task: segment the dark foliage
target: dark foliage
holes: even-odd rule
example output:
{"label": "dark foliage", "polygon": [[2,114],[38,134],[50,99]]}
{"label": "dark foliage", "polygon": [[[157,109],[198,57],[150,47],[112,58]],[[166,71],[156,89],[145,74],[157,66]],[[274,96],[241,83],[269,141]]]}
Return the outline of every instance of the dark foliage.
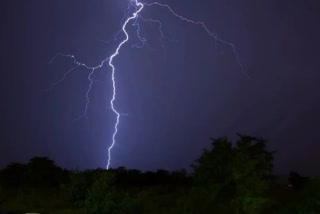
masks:
{"label": "dark foliage", "polygon": [[27,164],[13,163],[0,171],[0,210],[11,210],[21,213],[32,211],[47,213],[61,213],[66,214],[71,213],[106,214],[136,214],[151,213],[158,214],[184,213],[188,214],[217,213],[227,214],[232,213],[240,214],[271,213],[313,214],[320,213],[320,180],[315,178],[308,178],[301,176],[297,173],[291,172],[287,184],[281,185],[274,183],[273,168],[273,153],[267,150],[266,140],[244,135],[238,135],[238,139],[234,144],[226,138],[212,139],[211,148],[205,150],[202,154],[192,165],[193,172],[190,176],[185,170],[170,171],[162,170],[142,172],[135,169],[127,169],[123,167],[107,170],[101,169],[81,171],[65,170],[55,165],[53,161],[45,157],[34,157]]}

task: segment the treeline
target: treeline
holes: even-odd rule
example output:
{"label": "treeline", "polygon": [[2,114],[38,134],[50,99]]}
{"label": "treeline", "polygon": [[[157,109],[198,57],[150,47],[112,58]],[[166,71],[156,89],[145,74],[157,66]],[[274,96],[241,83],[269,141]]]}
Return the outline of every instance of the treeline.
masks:
{"label": "treeline", "polygon": [[47,157],[33,157],[27,164],[15,163],[9,164],[8,166],[0,171],[0,181],[2,187],[11,188],[56,188],[62,185],[70,184],[76,178],[81,178],[88,183],[92,183],[98,174],[107,173],[113,176],[113,184],[118,187],[125,188],[139,187],[139,188],[151,186],[168,185],[173,187],[178,186],[188,187],[191,183],[191,178],[184,169],[170,172],[166,170],[160,169],[156,171],[149,171],[143,172],[136,169],[127,169],[124,167],[120,167],[113,169],[107,170],[99,168],[97,169],[81,171],[77,170],[69,170],[63,169],[55,165],[55,163]]}
{"label": "treeline", "polygon": [[212,139],[212,145],[210,149],[204,150],[201,156],[191,164],[192,173],[188,174],[185,170],[170,171],[162,170],[142,172],[135,169],[127,169],[123,167],[108,170],[100,169],[81,171],[63,169],[55,165],[53,161],[46,157],[34,157],[27,164],[13,163],[0,171],[0,210],[9,210],[19,213],[31,212],[48,213],[79,213],[98,214],[151,213],[158,214],[184,213],[188,214],[217,213],[225,214],[232,213],[238,214],[281,213],[313,214],[320,213],[320,180],[316,178],[306,178],[293,172],[289,175],[287,184],[276,184],[276,177],[273,173],[273,151],[268,151],[266,140],[249,136],[238,135],[238,140],[234,143],[225,138]]}

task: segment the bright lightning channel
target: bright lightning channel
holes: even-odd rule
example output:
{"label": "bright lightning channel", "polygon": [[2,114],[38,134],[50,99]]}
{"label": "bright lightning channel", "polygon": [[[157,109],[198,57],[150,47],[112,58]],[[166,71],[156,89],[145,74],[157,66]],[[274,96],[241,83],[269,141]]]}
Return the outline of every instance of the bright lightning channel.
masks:
{"label": "bright lightning channel", "polygon": [[[159,31],[162,38],[166,38],[163,33],[162,28],[162,22],[159,20],[151,19],[147,19],[143,18],[140,14],[146,6],[147,7],[158,6],[166,9],[174,16],[182,21],[192,24],[196,25],[200,25],[214,40],[226,45],[232,48],[232,50],[235,55],[237,62],[240,67],[242,72],[249,78],[251,77],[244,70],[240,60],[239,55],[234,44],[230,42],[224,40],[219,37],[214,33],[206,26],[204,22],[199,21],[195,21],[187,18],[175,12],[169,5],[157,2],[147,3],[142,3],[137,0],[130,0],[130,4],[125,12],[125,20],[122,26],[120,31],[115,35],[114,41],[117,40],[117,37],[121,32],[125,34],[125,39],[120,42],[115,51],[111,56],[101,61],[99,65],[92,67],[78,61],[77,60],[74,55],[71,55],[59,53],[48,63],[51,63],[59,55],[64,57],[71,58],[75,66],[69,70],[64,74],[62,78],[52,84],[54,86],[60,83],[65,80],[66,76],[79,67],[84,67],[90,71],[88,77],[89,85],[85,95],[86,99],[86,102],[82,117],[86,117],[87,112],[90,101],[89,95],[91,90],[94,83],[92,76],[96,70],[103,67],[106,62],[108,62],[108,64],[111,68],[112,92],[112,97],[110,101],[110,108],[116,116],[116,121],[114,125],[114,131],[112,135],[112,140],[111,144],[108,148],[108,159],[106,169],[110,169],[111,159],[111,152],[113,148],[116,143],[116,136],[118,132],[118,127],[120,120],[121,115],[116,109],[114,105],[116,98],[116,84],[115,75],[116,69],[113,61],[117,55],[118,56],[123,45],[129,41],[129,35],[126,29],[127,26],[130,21],[135,20],[132,26],[137,26],[136,35],[140,41],[141,41],[142,45],[132,45],[132,47],[141,48],[147,45],[147,41],[145,37],[140,36],[140,26],[138,22],[138,18],[146,22],[151,22],[159,24]],[[134,11],[130,17],[129,15],[131,6],[135,7],[135,13]]]}
{"label": "bright lightning channel", "polygon": [[135,12],[134,12],[132,16],[127,19],[124,23],[122,27],[122,31],[125,33],[126,37],[119,45],[114,53],[115,54],[112,54],[109,61],[109,65],[111,66],[112,70],[112,76],[113,90],[113,94],[112,98],[110,102],[112,110],[116,115],[116,122],[114,128],[115,130],[112,136],[112,143],[110,147],[108,149],[108,160],[107,167],[105,168],[109,169],[111,161],[111,151],[114,146],[115,142],[115,138],[117,134],[118,130],[118,126],[120,119],[120,115],[118,111],[114,108],[114,102],[116,98],[116,92],[115,73],[115,68],[113,64],[112,63],[114,58],[118,55],[121,48],[129,39],[129,36],[125,28],[130,20],[137,18],[138,14],[141,12],[144,7],[144,5],[136,0],[135,1],[135,3],[138,8],[139,6],[139,9]]}

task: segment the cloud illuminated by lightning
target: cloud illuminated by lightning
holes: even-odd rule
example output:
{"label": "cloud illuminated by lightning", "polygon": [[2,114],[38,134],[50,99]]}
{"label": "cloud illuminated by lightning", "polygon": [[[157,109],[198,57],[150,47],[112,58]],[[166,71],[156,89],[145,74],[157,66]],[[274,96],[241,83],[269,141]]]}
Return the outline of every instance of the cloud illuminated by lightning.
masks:
{"label": "cloud illuminated by lightning", "polygon": [[[92,67],[78,61],[77,60],[74,55],[71,55],[59,53],[49,62],[51,63],[58,56],[68,57],[72,59],[75,66],[69,70],[64,74],[62,78],[52,84],[54,86],[62,82],[66,77],[68,75],[80,66],[85,68],[89,70],[88,79],[89,83],[88,88],[85,95],[86,99],[85,107],[83,113],[83,117],[85,117],[90,103],[90,92],[94,83],[92,76],[96,70],[103,67],[107,62],[111,69],[112,91],[112,97],[110,101],[110,108],[116,116],[116,120],[114,126],[114,131],[112,135],[112,140],[111,144],[108,148],[108,159],[106,169],[109,169],[111,162],[111,152],[116,142],[116,136],[118,132],[118,127],[120,120],[121,115],[116,109],[114,105],[116,98],[116,82],[115,77],[116,69],[113,61],[120,53],[121,48],[128,42],[130,38],[129,34],[126,29],[127,26],[130,21],[134,20],[133,26],[136,26],[136,35],[142,44],[138,45],[132,45],[132,47],[143,48],[147,43],[147,38],[140,36],[140,28],[139,19],[146,22],[150,22],[158,24],[160,34],[162,38],[166,38],[163,33],[162,28],[162,21],[149,18],[148,19],[144,18],[140,15],[144,8],[149,7],[159,7],[167,9],[173,16],[185,22],[192,24],[201,26],[208,34],[211,37],[216,41],[226,45],[230,47],[235,55],[237,62],[241,69],[244,74],[248,77],[250,76],[244,70],[240,60],[239,55],[233,43],[224,40],[219,37],[214,33],[206,26],[204,22],[198,21],[193,20],[185,17],[175,12],[169,5],[158,2],[146,3],[142,3],[137,0],[130,0],[128,7],[124,14],[123,23],[121,29],[114,37],[114,41],[116,41],[119,34],[122,33],[125,35],[125,39],[121,41],[118,45],[116,49],[111,56],[101,61],[99,65]],[[135,11],[131,12],[133,6]]]}

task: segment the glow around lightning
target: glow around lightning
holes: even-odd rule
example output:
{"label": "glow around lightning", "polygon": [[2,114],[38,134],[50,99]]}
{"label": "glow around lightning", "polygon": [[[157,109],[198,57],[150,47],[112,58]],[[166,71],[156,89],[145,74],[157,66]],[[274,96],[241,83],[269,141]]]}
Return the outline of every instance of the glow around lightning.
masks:
{"label": "glow around lightning", "polygon": [[[125,16],[123,24],[120,31],[115,35],[114,41],[116,41],[119,34],[122,33],[125,35],[125,39],[120,42],[115,51],[111,56],[101,61],[99,65],[93,67],[80,62],[76,59],[74,55],[65,54],[59,53],[48,63],[51,63],[58,56],[68,57],[72,59],[75,66],[69,70],[64,74],[62,78],[52,84],[53,87],[65,80],[68,75],[81,66],[89,70],[88,79],[89,83],[88,88],[85,95],[86,99],[86,103],[84,109],[82,117],[86,118],[87,111],[90,103],[90,92],[94,83],[92,76],[97,69],[102,68],[107,61],[111,69],[112,91],[112,97],[110,101],[110,107],[116,117],[116,120],[114,126],[114,131],[112,135],[112,140],[111,144],[108,148],[108,159],[106,169],[109,169],[111,162],[112,157],[111,152],[116,143],[116,138],[118,131],[118,127],[120,120],[121,115],[116,109],[114,105],[116,98],[116,79],[115,81],[116,68],[112,61],[120,54],[121,48],[130,40],[130,36],[126,29],[129,22],[134,20],[133,26],[137,27],[136,28],[136,35],[142,44],[140,45],[135,44],[131,46],[137,48],[142,48],[147,45],[147,38],[140,36],[140,26],[138,22],[140,20],[147,22],[157,23],[159,27],[159,32],[162,38],[166,38],[162,30],[162,21],[149,18],[143,18],[140,14],[144,8],[149,7],[158,7],[167,9],[173,16],[185,22],[192,24],[201,26],[208,34],[210,36],[215,40],[230,47],[235,55],[238,64],[244,74],[248,77],[249,76],[244,70],[242,65],[238,54],[234,44],[224,40],[220,38],[207,27],[204,22],[197,21],[184,17],[176,12],[168,5],[157,2],[147,3],[142,3],[137,0],[130,0],[128,8],[125,12]],[[132,5],[135,9],[135,13],[134,11],[131,16],[129,16]]]}

